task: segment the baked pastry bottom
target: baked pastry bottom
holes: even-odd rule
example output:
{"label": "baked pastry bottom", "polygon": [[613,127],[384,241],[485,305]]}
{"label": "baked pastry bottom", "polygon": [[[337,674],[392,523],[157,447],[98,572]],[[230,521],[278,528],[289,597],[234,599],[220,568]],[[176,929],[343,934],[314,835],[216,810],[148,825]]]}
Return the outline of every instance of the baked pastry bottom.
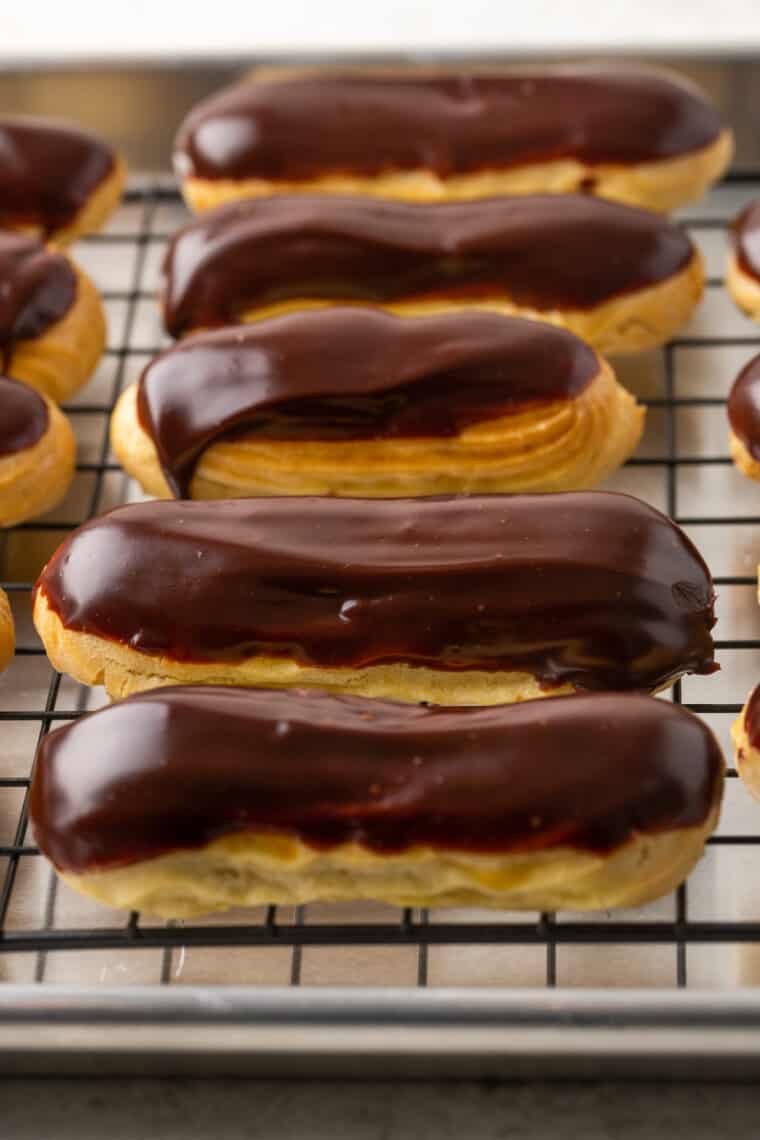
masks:
{"label": "baked pastry bottom", "polygon": [[573,159],[562,159],[440,178],[428,169],[391,172],[372,177],[347,174],[334,174],[298,181],[260,179],[208,179],[191,177],[183,181],[182,192],[188,205],[194,212],[201,212],[235,200],[283,194],[304,193],[350,194],[420,202],[453,201],[510,195],[548,193],[568,193],[590,190],[597,196],[656,211],[666,212],[700,198],[706,190],[726,170],[733,153],[733,139],[731,131],[725,128],[716,139],[705,147],[684,156],[633,165],[585,164]]}
{"label": "baked pastry bottom", "polygon": [[106,343],[106,321],[100,296],[90,278],[72,261],[77,283],[75,301],[67,313],[35,339],[18,341],[14,348],[7,369],[9,375],[57,402],[62,402],[78,390],[92,375],[103,353]]}
{"label": "baked pastry bottom", "polygon": [[15,634],[13,618],[7,596],[0,588],[0,673],[4,670],[10,662],[15,652]]}
{"label": "baked pastry bottom", "polygon": [[[609,365],[602,361],[599,373],[578,397],[539,404],[508,416],[470,426],[458,436],[417,439],[386,439],[332,442],[271,440],[238,438],[212,444],[201,456],[191,487],[191,498],[206,499],[272,495],[326,495],[368,497],[397,497],[460,493],[560,491],[588,488],[602,481],[634,451],[643,430],[645,411],[617,381]],[[137,385],[124,392],[111,419],[111,445],[121,464],[151,495],[171,497],[153,441],[140,424],[137,411]]]}
{"label": "baked pastry bottom", "polygon": [[249,833],[221,838],[199,849],[183,850],[115,869],[62,874],[62,878],[76,890],[112,907],[149,913],[164,918],[187,918],[233,907],[266,904],[301,904],[318,901],[373,900],[403,907],[473,906],[514,910],[562,910],[589,911],[642,905],[670,892],[685,878],[702,854],[705,841],[716,825],[720,808],[716,805],[703,825],[650,835],[638,835],[606,855],[565,847],[529,853],[486,855],[419,847],[397,854],[377,854],[355,844],[345,844],[322,852],[285,833]]}
{"label": "baked pastry bottom", "polygon": [[731,733],[734,746],[736,768],[747,789],[754,798],[760,801],[760,749],[755,748],[750,741],[745,725],[745,720],[749,699],[732,726]]}
{"label": "baked pastry bottom", "polygon": [[44,434],[32,447],[0,457],[0,526],[12,526],[40,515],[51,509],[63,498],[73,478],[76,456],[76,442],[70,423],[57,406],[47,397],[43,395],[48,411],[48,427]]}
{"label": "baked pastry bottom", "polygon": [[[688,320],[703,293],[704,273],[701,255],[697,251],[684,269],[656,285],[623,294],[589,310],[537,310],[521,306],[500,295],[481,297],[476,300],[450,299],[418,300],[412,299],[382,304],[380,308],[401,316],[418,316],[469,309],[476,309],[546,321],[569,330],[604,354],[637,352],[656,347],[671,339]],[[235,319],[246,323],[294,311],[336,305],[356,305],[353,300],[296,298],[246,310]]]}
{"label": "baked pastry bottom", "polygon": [[731,456],[735,464],[740,471],[748,477],[754,480],[760,481],[760,462],[754,458],[743,442],[732,432],[730,432],[729,440]]}
{"label": "baked pastry bottom", "polygon": [[760,280],[747,273],[740,267],[736,254],[731,253],[728,260],[726,275],[726,286],[735,303],[753,320],[760,323]]}

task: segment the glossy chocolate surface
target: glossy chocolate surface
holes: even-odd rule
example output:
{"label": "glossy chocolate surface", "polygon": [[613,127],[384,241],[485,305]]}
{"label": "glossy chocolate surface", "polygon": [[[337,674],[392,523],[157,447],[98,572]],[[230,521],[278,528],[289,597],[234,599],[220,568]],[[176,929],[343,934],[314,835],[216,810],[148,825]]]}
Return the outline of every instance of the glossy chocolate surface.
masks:
{"label": "glossy chocolate surface", "polygon": [[49,420],[47,405],[39,394],[27,386],[7,377],[0,375],[0,458],[33,447],[47,431]]}
{"label": "glossy chocolate surface", "polygon": [[76,278],[73,268],[65,256],[48,250],[38,241],[25,235],[0,231],[0,356],[8,365],[16,342],[38,337],[54,323],[66,315],[76,298]]}
{"label": "glossy chocolate surface", "polygon": [[432,709],[330,694],[213,687],[177,687],[138,695],[48,735],[40,747],[31,796],[31,819],[38,844],[59,868],[77,871],[134,862],[174,850],[200,846],[226,834],[266,830],[288,833],[319,849],[352,841],[382,853],[420,846],[478,852],[539,851],[561,846],[605,852],[638,835],[703,824],[718,799],[724,761],[709,728],[683,709],[648,697],[605,695],[568,697],[486,709]]}
{"label": "glossy chocolate surface", "polygon": [[43,118],[0,116],[0,226],[37,225],[48,235],[70,224],[96,189],[114,169],[113,152],[97,137],[68,123]]}
{"label": "glossy chocolate surface", "polygon": [[473,423],[502,416],[531,404],[576,396],[599,372],[599,361],[592,349],[573,335],[549,324],[472,311],[410,320],[359,307],[300,312],[246,326],[235,326],[187,338],[153,360],[142,374],[138,394],[138,419],[154,441],[165,476],[176,495],[188,497],[196,460],[209,444],[232,435],[272,439],[337,440],[454,436]]}
{"label": "glossy chocolate surface", "polygon": [[742,271],[760,281],[760,199],[746,206],[735,220],[731,228],[730,234],[734,251],[738,264]]}
{"label": "glossy chocolate surface", "polygon": [[233,203],[204,214],[180,231],[170,244],[165,261],[164,317],[167,330],[175,337],[193,329],[233,323],[248,309],[294,299],[385,303],[399,300],[505,298],[521,306],[543,311],[555,308],[586,310],[622,294],[656,284],[686,268],[695,252],[685,230],[659,215],[585,195],[544,195],[498,198],[430,205],[330,195],[287,195]]}
{"label": "glossy chocolate surface", "polygon": [[440,177],[567,158],[587,163],[629,164],[676,157],[710,145],[722,130],[718,113],[694,87],[661,73],[616,66],[567,65],[553,68],[524,68],[511,73],[456,72],[376,74],[314,73],[240,83],[209,98],[192,111],[180,128],[174,148],[177,174],[212,179],[306,179],[335,173],[373,176],[395,170],[430,170]]}
{"label": "glossy chocolate surface", "polygon": [[730,392],[727,404],[728,417],[733,434],[742,442],[753,458],[760,460],[760,355],[756,355],[740,372]]}
{"label": "glossy chocolate surface", "polygon": [[709,572],[689,540],[669,519],[632,497],[598,492],[560,494],[377,500],[295,497],[206,502],[168,501],[126,506],[85,524],[65,541],[43,572],[38,587],[66,627],[126,644],[136,651],[187,661],[233,661],[256,655],[284,655],[305,664],[356,667],[397,661],[449,669],[528,670],[546,684],[570,682],[587,689],[653,690],[686,671],[709,672],[713,670],[713,592]]}

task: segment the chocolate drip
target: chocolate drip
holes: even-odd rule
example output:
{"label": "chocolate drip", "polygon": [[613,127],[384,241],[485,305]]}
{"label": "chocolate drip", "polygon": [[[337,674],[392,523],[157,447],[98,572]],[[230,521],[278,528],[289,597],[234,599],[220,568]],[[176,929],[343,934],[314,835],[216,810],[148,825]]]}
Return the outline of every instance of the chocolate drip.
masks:
{"label": "chocolate drip", "polygon": [[730,236],[734,252],[740,269],[760,281],[760,199],[746,206],[735,220],[730,231]]}
{"label": "chocolate drip", "polygon": [[606,853],[638,835],[703,825],[719,797],[724,760],[709,728],[683,709],[649,697],[604,695],[570,697],[478,710],[429,709],[327,694],[213,687],[177,687],[138,695],[54,732],[41,741],[31,794],[31,819],[38,844],[59,868],[79,872],[148,859],[169,851],[198,847],[224,835],[253,831],[285,832],[318,849],[353,842],[383,854],[424,846],[477,853],[534,852],[561,846]]}
{"label": "chocolate drip", "polygon": [[664,281],[685,268],[695,254],[685,230],[660,215],[583,195],[539,195],[431,205],[326,195],[301,195],[237,202],[206,213],[177,233],[169,247],[165,263],[164,316],[167,330],[175,337],[191,329],[234,323],[248,309],[296,298],[385,303],[399,300],[504,298],[539,311],[554,309],[588,310],[617,296]]}
{"label": "chocolate drip", "polygon": [[0,224],[7,226],[36,225],[47,235],[70,224],[95,190],[114,169],[114,154],[100,139],[72,125],[55,120],[2,116],[0,120]]}
{"label": "chocolate drip", "polygon": [[548,685],[570,682],[586,689],[653,690],[687,671],[712,672],[713,590],[708,570],[687,537],[665,516],[627,495],[588,493],[383,500],[296,498],[134,504],[88,522],[63,543],[44,571],[37,586],[67,629],[96,635],[145,653],[185,661],[234,661],[260,654],[292,657],[300,663],[334,667],[360,667],[386,662],[406,662],[446,669],[527,670]]}
{"label": "chocolate drip", "polygon": [[251,325],[200,334],[174,346],[149,364],[141,377],[138,396],[138,419],[154,441],[165,476],[175,494],[188,497],[196,463],[203,450],[215,441],[239,434],[269,439],[346,440],[409,437],[455,436],[472,423],[502,416],[526,405],[576,396],[600,370],[595,352],[567,331],[542,323],[471,311],[406,321],[372,309],[333,308],[318,312],[301,312]]}
{"label": "chocolate drip", "polygon": [[2,286],[0,293],[0,357],[7,368],[17,342],[38,337],[68,312],[76,297],[76,276],[69,261],[61,254],[52,252],[30,236],[0,231],[0,279]]}
{"label": "chocolate drip", "polygon": [[742,369],[734,383],[728,399],[727,408],[730,425],[733,433],[743,444],[753,458],[760,460],[760,355],[757,355]]}
{"label": "chocolate drip", "polygon": [[372,74],[315,73],[239,84],[210,97],[192,111],[179,130],[175,146],[175,165],[179,175],[213,179],[257,178],[299,180],[334,174],[374,176],[395,170],[429,170],[440,177],[562,159],[593,163],[630,164],[677,157],[705,147],[716,140],[721,130],[720,116],[695,87],[661,73],[583,65],[563,66],[492,74],[467,72]]}
{"label": "chocolate drip", "polygon": [[0,376],[0,457],[10,455],[32,447],[40,440],[47,430],[49,421],[48,411],[45,402],[37,392],[27,386],[7,377]]}
{"label": "chocolate drip", "polygon": [[744,716],[744,728],[747,734],[750,745],[754,748],[760,747],[760,685],[755,687],[748,700]]}

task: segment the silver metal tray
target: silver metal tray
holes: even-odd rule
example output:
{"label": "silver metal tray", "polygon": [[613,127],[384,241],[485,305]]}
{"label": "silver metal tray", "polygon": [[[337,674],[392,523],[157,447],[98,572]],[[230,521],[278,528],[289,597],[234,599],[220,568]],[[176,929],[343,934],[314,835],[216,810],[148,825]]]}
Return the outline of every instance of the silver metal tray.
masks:
{"label": "silver metal tray", "polygon": [[[760,1072],[760,887],[756,873],[760,813],[736,778],[729,778],[723,820],[700,865],[684,888],[646,909],[600,916],[401,911],[381,906],[317,906],[234,912],[199,923],[168,925],[100,908],[58,885],[26,832],[26,793],[36,740],[50,727],[102,702],[103,697],[53,673],[30,625],[30,585],[40,565],[73,525],[137,493],[108,455],[107,420],[115,398],[162,342],[154,296],[165,239],[186,215],[165,168],[172,131],[187,106],[230,77],[227,68],[0,75],[0,99],[6,107],[71,115],[103,130],[126,149],[138,169],[160,172],[136,177],[107,230],[80,243],[74,252],[103,290],[110,325],[109,348],[92,383],[67,406],[80,442],[78,475],[65,503],[45,519],[0,534],[0,582],[11,595],[19,632],[18,657],[0,681],[0,1072],[238,1072],[286,1075],[621,1075],[738,1076]],[[723,402],[738,367],[760,348],[760,330],[736,312],[722,285],[726,223],[747,200],[760,195],[760,131],[745,116],[757,99],[759,69],[746,62],[684,62],[682,67],[712,91],[737,129],[740,145],[735,174],[683,218],[706,255],[709,279],[705,300],[691,324],[666,349],[617,363],[620,376],[650,406],[646,436],[636,456],[608,485],[645,498],[677,518],[701,548],[719,584],[719,675],[684,680],[673,695],[709,720],[729,753],[728,728],[760,671],[760,611],[756,599],[756,570],[760,557],[760,488],[735,472],[728,456]]]}

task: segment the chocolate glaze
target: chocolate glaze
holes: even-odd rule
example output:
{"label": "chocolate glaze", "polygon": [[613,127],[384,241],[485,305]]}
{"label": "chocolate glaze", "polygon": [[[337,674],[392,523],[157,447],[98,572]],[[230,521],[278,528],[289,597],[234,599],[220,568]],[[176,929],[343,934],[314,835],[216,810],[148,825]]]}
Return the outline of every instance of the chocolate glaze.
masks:
{"label": "chocolate glaze", "polygon": [[757,355],[742,369],[734,383],[728,399],[727,408],[730,425],[733,433],[744,445],[753,458],[760,460],[760,355]]}
{"label": "chocolate glaze", "polygon": [[54,323],[66,315],[76,298],[76,278],[73,268],[65,256],[48,250],[38,241],[25,235],[0,231],[0,346],[0,356],[7,368],[17,341],[37,338]]}
{"label": "chocolate glaze", "polygon": [[0,225],[13,226],[24,224],[40,226],[47,235],[70,224],[95,190],[114,169],[114,153],[98,137],[70,124],[53,119],[1,116],[0,121]]}
{"label": "chocolate glaze", "polygon": [[198,847],[229,833],[266,830],[288,833],[319,849],[353,841],[378,852],[391,853],[418,846],[479,852],[531,852],[562,846],[606,853],[636,836],[704,824],[719,797],[724,760],[709,728],[682,708],[644,696],[579,696],[484,709],[431,709],[329,694],[215,687],[176,687],[140,694],[52,733],[41,742],[31,794],[31,819],[38,844],[59,868],[76,871],[136,862],[173,850]]}
{"label": "chocolate glaze", "polygon": [[592,349],[574,335],[548,324],[472,311],[408,320],[367,308],[332,308],[321,311],[304,311],[246,326],[235,326],[188,338],[151,361],[140,379],[137,404],[140,423],[153,440],[165,475],[175,495],[187,497],[199,454],[214,441],[238,434],[270,439],[345,440],[409,437],[455,436],[472,423],[505,415],[518,406],[576,396],[599,372],[599,361]]}
{"label": "chocolate glaze", "polygon": [[693,86],[661,73],[582,64],[502,73],[440,72],[435,73],[357,74],[316,73],[242,83],[219,92],[197,106],[180,126],[174,150],[177,174],[212,179],[266,178],[296,180],[337,173],[375,175],[394,170],[432,170],[438,177],[567,158],[586,163],[629,164],[676,157],[703,148],[716,140],[722,127],[718,113]]}
{"label": "chocolate glaze", "polygon": [[169,246],[165,262],[164,316],[167,330],[175,337],[190,329],[233,323],[248,309],[298,297],[376,303],[407,299],[506,297],[520,305],[538,309],[589,309],[620,294],[657,284],[684,269],[695,254],[685,230],[657,214],[583,195],[538,195],[430,205],[328,195],[283,196],[234,203],[209,211],[178,232]]}
{"label": "chocolate glaze", "polygon": [[49,417],[46,403],[38,393],[27,386],[7,377],[0,376],[0,457],[10,455],[32,447],[40,440],[47,430],[49,422]]}
{"label": "chocolate glaze", "polygon": [[746,206],[738,216],[731,227],[730,234],[732,245],[738,264],[742,271],[760,281],[760,199]]}
{"label": "chocolate glaze", "polygon": [[760,747],[760,685],[757,685],[749,697],[746,707],[744,717],[744,727],[749,739],[750,745],[754,748]]}
{"label": "chocolate glaze", "polygon": [[546,684],[570,682],[587,689],[653,690],[686,671],[712,672],[713,589],[708,571],[689,539],[667,518],[631,496],[588,493],[377,500],[295,497],[206,502],[169,501],[130,505],[88,522],[62,544],[44,571],[37,586],[65,627],[129,645],[138,652],[186,661],[236,661],[256,654],[289,656],[304,664],[353,667],[398,661],[451,669],[526,669]]}

